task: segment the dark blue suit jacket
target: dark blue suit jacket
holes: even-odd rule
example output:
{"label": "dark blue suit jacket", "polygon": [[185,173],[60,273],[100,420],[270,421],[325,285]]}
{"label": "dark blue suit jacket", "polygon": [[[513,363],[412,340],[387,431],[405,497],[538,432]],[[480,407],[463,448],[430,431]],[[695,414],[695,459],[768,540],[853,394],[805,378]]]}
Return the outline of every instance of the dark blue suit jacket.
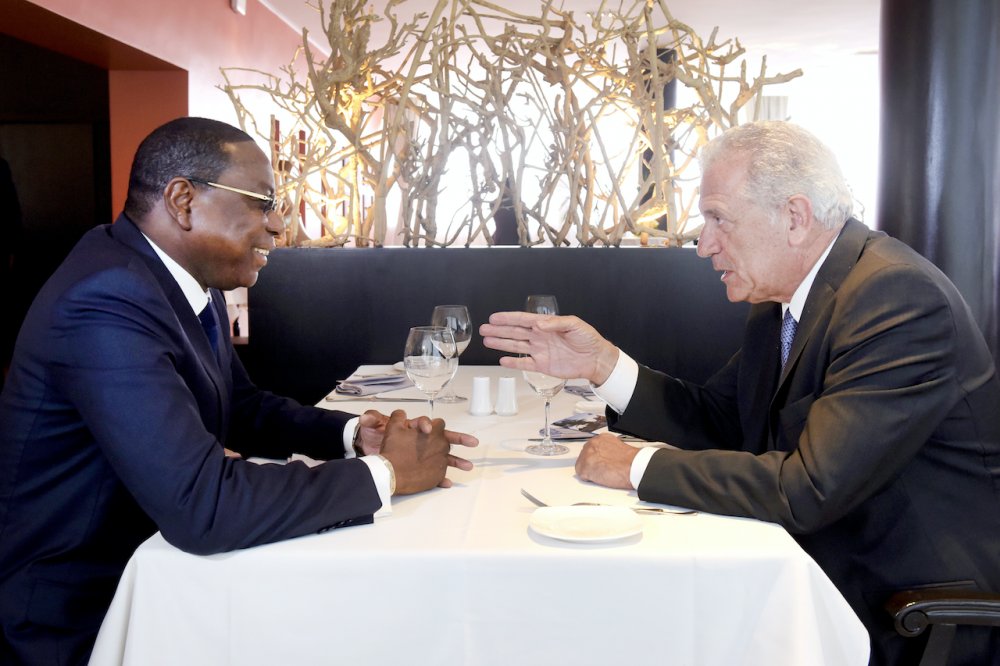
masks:
{"label": "dark blue suit jacket", "polygon": [[[224,456],[224,446],[248,456],[284,458],[296,451],[318,459],[343,458],[343,428],[350,415],[307,407],[256,389],[247,376],[224,327],[220,369],[199,320],[179,287],[132,221],[121,215],[114,225],[103,225],[88,232],[40,292],[23,323],[8,380],[0,397],[0,618],[4,640],[0,644],[0,662],[11,656],[37,663],[69,663],[86,659],[121,572],[135,548],[158,529],[177,548],[204,555],[280,540],[354,522],[369,522],[381,504],[367,465],[358,460],[344,460],[311,468],[301,464],[259,465]],[[220,322],[228,322],[221,293],[212,292]]]}

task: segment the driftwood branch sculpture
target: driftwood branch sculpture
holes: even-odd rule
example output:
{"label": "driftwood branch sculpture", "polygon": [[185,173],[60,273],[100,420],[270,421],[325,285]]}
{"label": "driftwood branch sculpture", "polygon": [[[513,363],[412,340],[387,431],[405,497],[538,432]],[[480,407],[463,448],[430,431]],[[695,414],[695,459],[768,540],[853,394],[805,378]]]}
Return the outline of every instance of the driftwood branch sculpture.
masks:
{"label": "driftwood branch sculpture", "polygon": [[[580,16],[544,0],[535,16],[522,15],[487,0],[438,0],[433,9],[401,22],[398,14],[406,0],[390,0],[380,16],[369,11],[362,0],[332,0],[315,6],[324,24],[330,55],[320,58],[310,46],[305,29],[298,54],[278,75],[237,68],[224,68],[225,86],[243,129],[268,141],[286,225],[286,245],[374,245],[441,246],[492,243],[491,219],[502,205],[514,209],[520,245],[618,245],[628,232],[663,237],[668,245],[683,245],[696,237],[700,226],[692,213],[698,195],[690,169],[699,148],[714,134],[738,123],[740,109],[760,100],[763,88],[800,76],[800,71],[769,76],[763,59],[756,77],[748,78],[744,49],[736,39],[719,41],[714,30],[706,42],[671,14],[663,0],[604,1],[598,11]],[[269,123],[258,122],[247,99],[264,95],[273,105]],[[670,84],[688,89],[694,101],[683,106],[670,99]],[[377,24],[385,22],[381,44],[371,45]]]}

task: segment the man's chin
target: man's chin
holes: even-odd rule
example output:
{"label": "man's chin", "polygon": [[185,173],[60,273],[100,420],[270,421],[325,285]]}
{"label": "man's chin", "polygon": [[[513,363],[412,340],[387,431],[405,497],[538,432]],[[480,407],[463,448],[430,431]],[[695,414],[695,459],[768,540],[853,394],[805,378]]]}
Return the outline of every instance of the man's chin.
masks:
{"label": "man's chin", "polygon": [[741,302],[747,300],[747,293],[743,290],[738,289],[727,285],[726,292],[727,299],[732,303]]}
{"label": "man's chin", "polygon": [[224,291],[230,291],[242,287],[248,288],[254,286],[258,279],[258,271],[253,271],[241,277],[228,280],[225,283],[213,284],[209,286]]}
{"label": "man's chin", "polygon": [[240,286],[248,288],[254,286],[258,279],[259,275],[259,271],[253,271],[244,278],[241,282]]}

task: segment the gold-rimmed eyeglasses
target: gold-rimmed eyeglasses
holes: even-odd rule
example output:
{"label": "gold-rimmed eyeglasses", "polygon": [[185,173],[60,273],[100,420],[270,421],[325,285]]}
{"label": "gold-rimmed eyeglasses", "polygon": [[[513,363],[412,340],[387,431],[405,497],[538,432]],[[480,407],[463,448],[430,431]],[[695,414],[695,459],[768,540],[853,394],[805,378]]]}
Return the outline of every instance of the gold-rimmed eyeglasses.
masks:
{"label": "gold-rimmed eyeglasses", "polygon": [[278,201],[274,194],[267,195],[238,188],[206,180],[187,176],[187,180],[211,187],[225,190],[240,194],[266,203],[261,211],[265,214],[269,214],[277,209],[278,205]]}

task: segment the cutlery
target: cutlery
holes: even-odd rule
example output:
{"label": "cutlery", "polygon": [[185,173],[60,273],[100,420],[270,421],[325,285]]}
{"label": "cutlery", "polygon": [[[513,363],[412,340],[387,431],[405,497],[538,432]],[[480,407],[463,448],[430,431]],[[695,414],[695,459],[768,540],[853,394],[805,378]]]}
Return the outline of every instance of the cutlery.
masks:
{"label": "cutlery", "polygon": [[[695,515],[698,511],[683,509],[668,509],[660,507],[653,507],[634,506],[630,507],[626,507],[637,513],[668,515]],[[539,507],[547,507],[549,506],[522,488],[521,493],[523,496]],[[577,502],[572,506],[611,506],[594,502]]]}
{"label": "cutlery", "polygon": [[[552,441],[581,441],[588,440],[600,434],[608,434],[606,433],[588,433],[588,434],[568,436],[557,435],[552,437]],[[649,441],[637,437],[617,435],[623,441],[627,442],[648,443]],[[528,438],[527,441],[543,441],[543,438]]]}
{"label": "cutlery", "polygon": [[342,396],[338,395],[328,395],[323,399],[328,402],[426,402],[425,398],[395,398],[375,396],[356,396],[346,395]]}

